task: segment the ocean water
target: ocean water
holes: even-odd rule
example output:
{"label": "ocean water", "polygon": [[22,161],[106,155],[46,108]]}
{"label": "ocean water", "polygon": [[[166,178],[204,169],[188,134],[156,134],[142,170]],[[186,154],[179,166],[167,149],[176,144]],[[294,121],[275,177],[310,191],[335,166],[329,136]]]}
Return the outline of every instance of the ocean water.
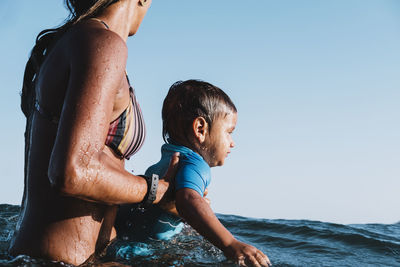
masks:
{"label": "ocean water", "polygon": [[[240,240],[255,246],[268,255],[274,266],[396,266],[400,266],[400,223],[392,224],[358,224],[346,225],[304,220],[278,220],[256,219],[230,215],[219,214],[218,217],[225,226]],[[221,251],[205,240],[187,225],[181,234],[169,241],[152,241],[148,243],[141,243],[122,240],[118,240],[111,244],[106,254],[90,266],[117,266],[117,263],[134,266],[237,266],[232,262],[227,260]],[[19,206],[0,204],[0,266],[68,266],[65,264],[22,256],[11,258],[6,252],[18,218]]]}

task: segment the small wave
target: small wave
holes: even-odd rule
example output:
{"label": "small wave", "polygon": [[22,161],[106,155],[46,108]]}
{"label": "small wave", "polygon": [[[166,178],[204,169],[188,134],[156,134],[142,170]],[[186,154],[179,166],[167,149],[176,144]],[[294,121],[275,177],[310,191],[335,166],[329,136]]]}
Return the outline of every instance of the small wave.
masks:
{"label": "small wave", "polygon": [[[400,266],[400,223],[388,225],[380,224],[367,224],[345,225],[315,221],[299,220],[278,220],[256,219],[239,216],[218,214],[219,220],[240,240],[252,244],[267,254],[275,266],[281,267],[296,266]],[[125,240],[116,240],[109,248],[106,254],[95,260],[97,261],[89,266],[117,266],[123,264],[137,266],[235,266],[232,262],[226,259],[222,252],[206,240],[190,227],[186,225],[182,233],[171,240],[165,241],[152,240],[145,243],[132,242]],[[62,263],[21,256],[14,258],[9,257],[7,253],[10,238],[18,219],[19,206],[3,204],[0,207],[0,266],[69,266]]]}
{"label": "small wave", "polygon": [[[297,220],[277,220],[253,219],[232,215],[219,215],[221,220],[233,233],[241,238],[245,241],[251,242],[253,245],[264,244],[263,248],[267,251],[271,251],[271,247],[280,249],[277,254],[297,252],[306,254],[310,259],[304,259],[301,263],[294,261],[296,264],[305,265],[320,260],[322,254],[325,259],[324,265],[331,260],[336,263],[341,262],[345,259],[349,261],[360,262],[375,262],[375,259],[383,259],[387,266],[400,266],[400,260],[399,256],[400,246],[399,238],[400,232],[398,225],[383,225],[379,224],[369,225],[345,225],[315,221]],[[348,265],[345,261],[343,264]]]}

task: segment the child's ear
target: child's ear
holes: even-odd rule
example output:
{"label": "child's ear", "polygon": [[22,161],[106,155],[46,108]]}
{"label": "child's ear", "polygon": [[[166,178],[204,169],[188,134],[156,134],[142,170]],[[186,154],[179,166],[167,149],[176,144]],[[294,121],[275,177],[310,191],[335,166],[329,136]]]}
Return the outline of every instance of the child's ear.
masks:
{"label": "child's ear", "polygon": [[208,131],[208,124],[204,118],[202,117],[198,117],[193,121],[193,125],[192,125],[195,138],[198,140],[200,144],[204,142]]}

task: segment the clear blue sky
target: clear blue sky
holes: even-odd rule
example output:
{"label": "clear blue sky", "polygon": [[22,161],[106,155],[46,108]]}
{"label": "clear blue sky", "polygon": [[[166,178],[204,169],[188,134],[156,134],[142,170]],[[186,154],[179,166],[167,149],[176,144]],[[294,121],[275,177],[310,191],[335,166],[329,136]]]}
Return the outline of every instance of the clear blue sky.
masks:
{"label": "clear blue sky", "polygon": [[[236,146],[223,167],[214,168],[209,196],[216,212],[263,218],[306,219],[345,223],[365,223],[370,222],[391,223],[399,221],[400,183],[400,0],[275,1],[258,0],[254,1],[214,0],[191,1],[185,0],[155,0],[137,35],[128,39],[129,55],[127,70],[133,82],[144,113],[148,131],[147,140],[142,150],[127,163],[127,168],[141,174],[149,166],[160,158],[161,132],[161,104],[169,86],[177,80],[196,78],[211,82],[225,90],[237,105],[239,113],[238,125],[234,135]],[[36,36],[40,30],[60,24],[67,14],[62,0],[0,0],[0,7],[0,73],[2,88],[0,111],[2,124],[0,162],[0,203],[20,204],[23,186],[23,136],[25,121],[19,107],[19,95],[25,63]]]}

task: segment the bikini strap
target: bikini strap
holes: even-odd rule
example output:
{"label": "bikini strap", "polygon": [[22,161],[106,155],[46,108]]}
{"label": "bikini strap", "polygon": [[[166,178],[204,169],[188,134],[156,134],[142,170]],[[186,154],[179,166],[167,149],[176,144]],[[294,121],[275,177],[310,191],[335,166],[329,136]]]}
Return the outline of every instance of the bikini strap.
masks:
{"label": "bikini strap", "polygon": [[125,69],[125,75],[128,83],[130,87],[132,87],[130,81],[130,79],[129,79],[127,71]]}
{"label": "bikini strap", "polygon": [[97,21],[101,23],[108,29],[109,29],[109,27],[103,20],[93,17],[94,18],[89,18],[96,21]]}

